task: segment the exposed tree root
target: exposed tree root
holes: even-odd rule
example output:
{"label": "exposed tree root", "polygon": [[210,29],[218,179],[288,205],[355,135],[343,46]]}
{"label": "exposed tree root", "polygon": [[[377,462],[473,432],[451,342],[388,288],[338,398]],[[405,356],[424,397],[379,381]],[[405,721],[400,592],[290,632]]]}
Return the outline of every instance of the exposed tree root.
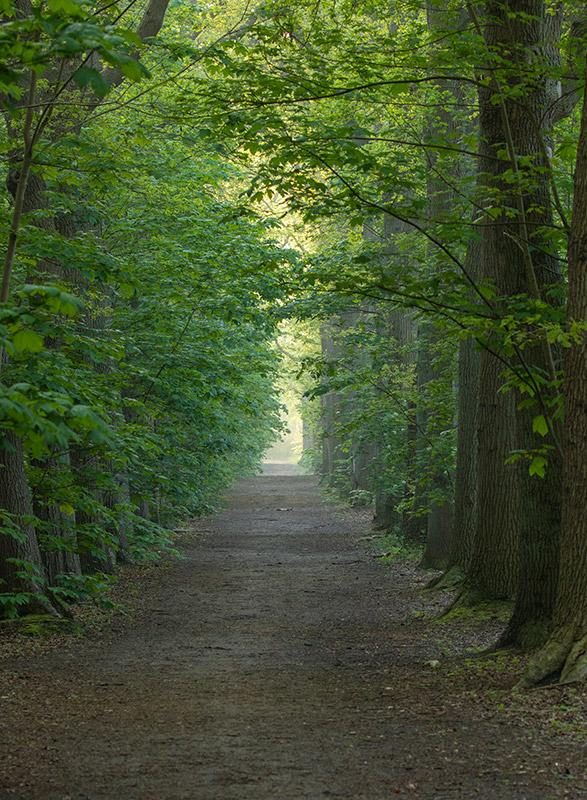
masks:
{"label": "exposed tree root", "polygon": [[[461,590],[447,607],[439,614],[438,619],[446,619],[450,617],[457,619],[492,619],[503,620],[504,626],[511,613],[511,602],[506,599],[497,600],[468,587],[462,582]],[[488,651],[505,648],[501,640],[491,647]]]}
{"label": "exposed tree root", "polygon": [[49,590],[48,590],[50,601],[53,606],[57,616],[61,616],[65,617],[69,619],[73,619],[74,615],[69,604],[56,594]]}
{"label": "exposed tree root", "polygon": [[23,614],[30,615],[47,615],[51,617],[57,618],[62,616],[62,612],[56,608],[49,598],[40,594],[36,594],[23,606],[22,610]]}
{"label": "exposed tree root", "polygon": [[442,574],[431,579],[425,588],[428,590],[436,590],[440,591],[445,590],[455,589],[463,584],[464,578],[463,572],[459,566],[455,565],[445,570]]}
{"label": "exposed tree root", "polygon": [[587,680],[587,634],[574,643],[566,660],[565,665],[561,674],[561,683],[583,682]]}
{"label": "exposed tree root", "polygon": [[487,602],[487,598],[479,593],[466,586],[463,581],[461,584],[461,590],[453,600],[442,613],[441,617],[446,616],[453,611],[459,608],[472,608],[477,605]]}

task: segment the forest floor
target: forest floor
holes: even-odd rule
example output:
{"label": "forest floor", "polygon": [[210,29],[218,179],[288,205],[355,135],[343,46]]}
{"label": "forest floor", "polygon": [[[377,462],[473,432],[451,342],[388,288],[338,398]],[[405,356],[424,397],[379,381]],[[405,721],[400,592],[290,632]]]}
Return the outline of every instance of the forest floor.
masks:
{"label": "forest floor", "polygon": [[0,797],[4,800],[298,800],[309,798],[476,800],[543,800],[586,797],[585,692],[570,688],[549,688],[512,696],[511,690],[520,662],[507,656],[464,659],[462,651],[494,636],[496,621],[438,623],[432,619],[442,600],[421,592],[427,576],[405,559],[384,566],[374,556],[366,511],[341,509],[322,500],[312,477],[277,475],[242,481],[223,513],[196,524],[201,534],[183,540],[184,559],[152,571],[142,590],[142,607],[92,635],[61,637],[58,646],[12,654],[14,636],[1,650]]}

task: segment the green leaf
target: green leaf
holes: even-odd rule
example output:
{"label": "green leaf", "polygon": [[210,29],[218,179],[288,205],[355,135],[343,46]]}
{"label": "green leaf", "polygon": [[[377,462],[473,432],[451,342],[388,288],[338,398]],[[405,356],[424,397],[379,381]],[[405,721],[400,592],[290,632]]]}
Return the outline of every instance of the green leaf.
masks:
{"label": "green leaf", "polygon": [[80,4],[74,0],[48,0],[48,8],[52,13],[61,14],[77,17],[83,16],[83,12]]}
{"label": "green leaf", "polygon": [[539,415],[534,418],[532,425],[533,432],[537,433],[544,437],[548,434],[549,430],[548,423],[543,415]]}
{"label": "green leaf", "polygon": [[538,455],[533,458],[530,464],[529,471],[530,476],[538,476],[543,478],[545,475],[545,469],[547,464],[547,460],[544,456]]}
{"label": "green leaf", "polygon": [[140,80],[149,74],[145,67],[139,62],[133,59],[129,59],[128,61],[123,61],[120,65],[120,69],[124,76],[135,82]]}
{"label": "green leaf", "polygon": [[99,71],[89,67],[82,66],[74,73],[73,78],[77,85],[83,88],[89,86],[98,97],[103,97],[107,94],[109,86]]}
{"label": "green leaf", "polygon": [[14,348],[17,353],[22,352],[37,352],[41,350],[43,346],[43,339],[35,332],[27,329],[23,329],[16,332],[12,338],[12,343]]}

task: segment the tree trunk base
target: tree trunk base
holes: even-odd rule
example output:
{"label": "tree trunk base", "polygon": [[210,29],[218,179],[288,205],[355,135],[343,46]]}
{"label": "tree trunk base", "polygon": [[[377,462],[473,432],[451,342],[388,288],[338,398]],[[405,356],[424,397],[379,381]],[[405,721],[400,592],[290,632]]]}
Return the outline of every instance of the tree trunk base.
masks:
{"label": "tree trunk base", "polygon": [[[504,627],[511,615],[511,601],[503,598],[495,598],[472,588],[463,583],[460,591],[454,599],[439,615],[439,619],[444,619],[451,616],[455,618],[476,617],[480,620],[485,619],[503,620]],[[497,645],[490,649],[496,649]]]}
{"label": "tree trunk base", "polygon": [[22,616],[35,615],[41,615],[50,616],[54,618],[58,618],[62,616],[56,607],[51,603],[50,599],[42,595],[34,595],[26,604],[22,606]]}
{"label": "tree trunk base", "polygon": [[428,590],[437,590],[439,591],[456,589],[463,584],[464,579],[464,575],[461,568],[455,565],[456,566],[449,567],[439,576],[432,578],[425,588]]}
{"label": "tree trunk base", "polygon": [[520,621],[516,621],[513,617],[498,641],[497,648],[511,648],[520,650],[525,652],[529,652],[537,650],[545,644],[551,631],[551,620],[543,616],[541,616]]}
{"label": "tree trunk base", "polygon": [[484,603],[489,602],[489,599],[486,595],[468,587],[463,583],[460,591],[454,599],[445,610],[441,616],[445,616],[449,613],[459,608],[467,608],[471,609]]}
{"label": "tree trunk base", "polygon": [[425,552],[418,565],[420,569],[443,571],[446,569],[447,565],[446,557],[436,557]]}
{"label": "tree trunk base", "polygon": [[579,632],[572,626],[552,635],[543,647],[531,658],[524,676],[518,684],[518,688],[530,688],[549,681],[564,684],[582,682],[587,681],[587,633]]}

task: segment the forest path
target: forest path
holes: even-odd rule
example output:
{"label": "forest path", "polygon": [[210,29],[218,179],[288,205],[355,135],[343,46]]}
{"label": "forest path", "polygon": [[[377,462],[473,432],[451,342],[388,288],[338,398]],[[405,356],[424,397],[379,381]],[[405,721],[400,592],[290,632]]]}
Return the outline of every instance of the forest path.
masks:
{"label": "forest path", "polygon": [[365,533],[365,515],[338,510],[322,502],[312,477],[266,476],[240,483],[226,511],[206,522],[212,533],[188,544],[184,560],[165,570],[147,598],[144,618],[115,635],[75,642],[65,650],[7,664],[4,687],[18,685],[18,701],[10,693],[2,699],[0,797],[4,800],[290,800],[329,798],[364,800],[403,798],[494,800],[538,800],[583,796],[579,787],[564,777],[573,749],[482,710],[474,701],[455,697],[440,674],[423,663],[438,653],[425,625],[409,618],[416,591],[409,568],[382,568],[357,539]]}

